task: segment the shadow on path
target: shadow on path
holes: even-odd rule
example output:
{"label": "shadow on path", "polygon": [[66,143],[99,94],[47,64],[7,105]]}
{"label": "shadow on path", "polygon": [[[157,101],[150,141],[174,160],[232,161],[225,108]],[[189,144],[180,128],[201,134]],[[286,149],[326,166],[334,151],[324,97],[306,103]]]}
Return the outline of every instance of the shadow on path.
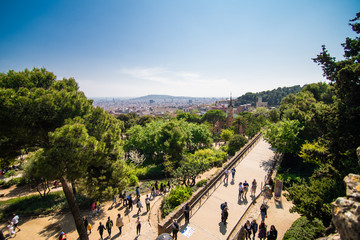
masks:
{"label": "shadow on path", "polygon": [[227,224],[226,226],[223,222],[219,222],[219,229],[222,234],[225,235],[227,231]]}

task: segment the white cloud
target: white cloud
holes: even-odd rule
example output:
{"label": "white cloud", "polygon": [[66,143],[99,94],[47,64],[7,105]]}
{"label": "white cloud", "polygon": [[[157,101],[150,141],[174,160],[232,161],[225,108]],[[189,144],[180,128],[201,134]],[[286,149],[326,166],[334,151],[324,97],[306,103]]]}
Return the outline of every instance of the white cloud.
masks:
{"label": "white cloud", "polygon": [[200,85],[207,84],[205,85],[209,86],[219,87],[219,85],[228,85],[229,81],[224,78],[209,78],[205,77],[198,73],[188,72],[174,71],[164,68],[154,67],[152,68],[125,68],[120,70],[121,73],[132,77],[138,79],[148,81],[157,82],[173,86],[182,86],[197,87]]}

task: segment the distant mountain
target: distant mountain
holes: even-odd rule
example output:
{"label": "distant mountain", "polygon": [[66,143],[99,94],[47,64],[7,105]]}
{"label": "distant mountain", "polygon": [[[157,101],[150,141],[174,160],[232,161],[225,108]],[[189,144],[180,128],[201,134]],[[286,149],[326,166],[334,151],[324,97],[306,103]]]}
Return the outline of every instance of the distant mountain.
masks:
{"label": "distant mountain", "polygon": [[265,91],[254,93],[249,92],[239,97],[235,100],[235,106],[238,106],[244,104],[252,104],[252,106],[255,106],[257,101],[259,97],[261,97],[263,102],[268,102],[268,106],[272,107],[281,105],[280,104],[282,99],[286,96],[292,93],[295,94],[301,91],[302,87],[299,85],[294,85],[296,86],[288,87],[280,87],[276,89]]}
{"label": "distant mountain", "polygon": [[133,98],[129,100],[140,101],[150,101],[148,100],[161,101],[178,100],[188,100],[205,99],[218,99],[216,98],[208,98],[202,97],[204,98],[198,97],[191,97],[179,96],[161,95],[149,95],[140,97],[137,98]]}

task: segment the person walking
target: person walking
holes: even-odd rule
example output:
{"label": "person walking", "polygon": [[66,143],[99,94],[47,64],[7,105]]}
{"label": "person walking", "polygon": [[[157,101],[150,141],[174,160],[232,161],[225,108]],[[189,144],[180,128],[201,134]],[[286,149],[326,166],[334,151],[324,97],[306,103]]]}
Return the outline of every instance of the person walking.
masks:
{"label": "person walking", "polygon": [[129,211],[132,211],[133,209],[133,201],[132,196],[133,195],[129,194],[128,199],[128,205]]}
{"label": "person walking", "polygon": [[110,216],[109,216],[107,221],[106,224],[106,228],[108,232],[109,236],[110,239],[111,237],[111,231],[113,226],[113,222],[110,218]]}
{"label": "person walking", "polygon": [[227,168],[224,172],[224,183],[227,184],[228,184],[228,182],[229,172]]}
{"label": "person walking", "polygon": [[249,186],[248,182],[245,180],[243,184],[243,190],[244,194],[243,192],[244,198],[246,198]]}
{"label": "person walking", "polygon": [[119,215],[118,213],[118,216],[116,220],[116,226],[117,226],[119,230],[119,233],[121,236],[122,232],[122,228],[124,225],[123,218],[120,213]]}
{"label": "person walking", "polygon": [[278,233],[274,225],[271,225],[269,234],[267,238],[269,240],[275,240],[277,239],[277,235]]}
{"label": "person walking", "polygon": [[140,198],[140,190],[138,185],[136,188],[136,197],[139,198]]}
{"label": "person walking", "polygon": [[[85,215],[83,218],[83,220],[84,226],[86,230],[89,230],[89,223],[87,218],[86,217]],[[91,227],[90,229],[90,234],[91,232]]]}
{"label": "person walking", "polygon": [[13,214],[13,217],[11,221],[14,227],[14,231],[16,231],[16,227],[20,232],[21,230],[18,226],[19,220],[19,216],[15,214]]}
{"label": "person walking", "polygon": [[136,221],[137,225],[136,227],[136,231],[137,235],[140,235],[141,231],[141,220],[139,216]]}
{"label": "person walking", "polygon": [[150,198],[147,194],[145,200],[147,212],[151,211],[150,210]]}
{"label": "person walking", "polygon": [[190,205],[188,202],[184,207],[184,214],[185,220],[185,224],[188,223],[189,223],[190,209]]}
{"label": "person walking", "polygon": [[222,211],[221,215],[222,221],[224,224],[225,225],[227,225],[228,211],[228,207],[226,206]]}
{"label": "person walking", "polygon": [[97,215],[96,210],[95,212],[96,204],[94,200],[91,206],[91,217],[94,217],[92,216]]}
{"label": "person walking", "polygon": [[255,218],[251,223],[251,227],[253,234],[253,240],[255,239],[255,236],[258,230],[258,223],[257,225]]}
{"label": "person walking", "polygon": [[105,226],[101,223],[103,222],[99,222],[99,226],[97,230],[99,231],[100,237],[101,240],[103,239],[103,234],[104,230],[106,230]]}
{"label": "person walking", "polygon": [[128,198],[126,191],[124,191],[123,196],[123,206],[127,206],[127,202]]}
{"label": "person walking", "polygon": [[137,214],[139,214],[140,213],[142,208],[143,208],[143,206],[140,200],[140,197],[138,197],[137,202],[138,211]]}
{"label": "person walking", "polygon": [[179,225],[175,219],[173,221],[172,227],[173,239],[176,240],[177,240],[177,236],[179,229]]}
{"label": "person walking", "polygon": [[243,189],[242,182],[239,183],[238,192],[239,190],[238,196],[238,200],[241,200],[243,195]]}
{"label": "person walking", "polygon": [[246,240],[251,240],[251,225],[249,220],[248,219],[244,225],[244,227],[246,235]]}
{"label": "person walking", "polygon": [[257,185],[256,179],[254,179],[252,183],[251,190],[251,195],[254,196],[255,196]]}
{"label": "person walking", "polygon": [[115,193],[113,197],[113,202],[111,206],[112,207],[114,205],[116,205],[117,201]]}
{"label": "person walking", "polygon": [[267,209],[265,205],[266,204],[262,204],[260,208],[260,212],[262,221],[265,221],[265,219],[267,216]]}
{"label": "person walking", "polygon": [[235,173],[236,173],[236,169],[233,167],[231,170],[232,177],[232,181],[234,181]]}
{"label": "person walking", "polygon": [[265,240],[266,238],[266,226],[263,220],[259,226],[259,232],[258,236],[260,239],[261,240]]}
{"label": "person walking", "polygon": [[16,232],[15,234],[13,223],[10,221],[8,221],[8,222],[7,228],[9,233],[10,239],[13,235],[16,236]]}

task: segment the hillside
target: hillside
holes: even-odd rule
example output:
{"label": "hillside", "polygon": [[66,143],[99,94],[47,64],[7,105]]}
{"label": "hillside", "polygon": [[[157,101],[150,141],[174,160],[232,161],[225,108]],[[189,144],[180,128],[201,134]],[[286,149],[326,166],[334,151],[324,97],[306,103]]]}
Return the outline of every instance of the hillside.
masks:
{"label": "hillside", "polygon": [[282,99],[286,96],[292,93],[295,94],[301,91],[302,87],[299,85],[294,85],[296,86],[288,87],[280,87],[276,89],[265,91],[255,93],[249,92],[239,97],[235,100],[235,106],[238,106],[244,104],[252,104],[252,106],[255,106],[257,101],[259,97],[261,97],[263,102],[268,102],[268,106],[271,107],[279,106],[281,102]]}

